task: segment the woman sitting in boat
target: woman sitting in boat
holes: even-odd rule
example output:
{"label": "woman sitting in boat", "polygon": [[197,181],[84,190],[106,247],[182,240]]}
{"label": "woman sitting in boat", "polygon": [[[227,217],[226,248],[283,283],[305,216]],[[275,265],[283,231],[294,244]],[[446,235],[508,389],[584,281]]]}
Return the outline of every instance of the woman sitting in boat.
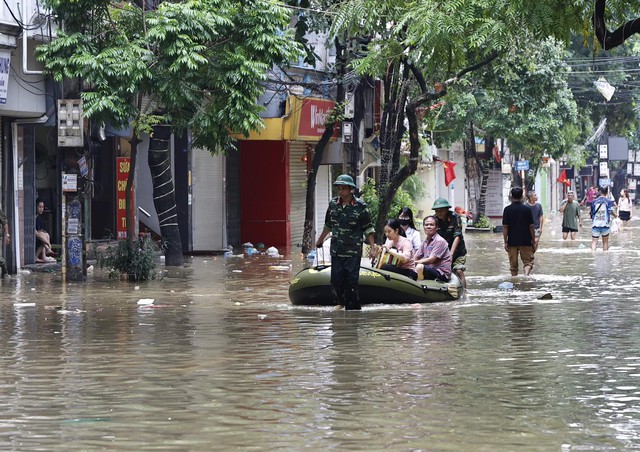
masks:
{"label": "woman sitting in boat", "polygon": [[400,224],[404,231],[406,236],[412,243],[414,253],[419,249],[422,242],[421,236],[414,223],[414,218],[412,210],[408,207],[403,207],[398,214],[398,219]]}
{"label": "woman sitting in boat", "polygon": [[405,233],[398,219],[388,219],[385,224],[384,230],[387,240],[381,248],[381,261],[385,262],[380,267],[380,269],[402,274],[416,281],[418,276],[415,270],[415,266],[413,256],[413,246],[410,240],[406,238]]}
{"label": "woman sitting in boat", "polygon": [[447,241],[437,233],[437,218],[434,216],[429,216],[423,219],[423,225],[426,237],[415,256],[416,271],[419,279],[448,281],[451,276],[451,266],[452,260]]}

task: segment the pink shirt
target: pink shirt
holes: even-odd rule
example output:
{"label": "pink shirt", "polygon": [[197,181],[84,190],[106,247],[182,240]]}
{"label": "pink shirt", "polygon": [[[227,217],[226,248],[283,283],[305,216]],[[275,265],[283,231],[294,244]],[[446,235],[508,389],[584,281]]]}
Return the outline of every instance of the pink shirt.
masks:
{"label": "pink shirt", "polygon": [[397,243],[395,244],[389,239],[387,239],[384,245],[389,249],[392,248],[397,248],[398,253],[402,254],[405,259],[404,262],[399,263],[398,267],[404,269],[415,270],[415,265],[413,255],[413,246],[411,241],[405,237],[399,236]]}

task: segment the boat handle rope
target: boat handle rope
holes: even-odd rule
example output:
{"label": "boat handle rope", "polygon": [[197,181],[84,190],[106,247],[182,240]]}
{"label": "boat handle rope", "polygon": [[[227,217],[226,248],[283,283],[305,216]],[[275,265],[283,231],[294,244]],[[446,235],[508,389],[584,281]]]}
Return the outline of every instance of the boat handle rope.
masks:
{"label": "boat handle rope", "polygon": [[[327,268],[328,266],[326,262],[324,251],[324,243],[331,238],[331,235],[328,235],[324,240],[323,242],[323,246],[319,247],[316,248],[316,259],[317,265],[313,269],[320,270]],[[322,257],[322,264],[320,264],[320,253]]]}
{"label": "boat handle rope", "polygon": [[438,288],[434,287],[430,287],[425,285],[421,285],[422,288],[425,292],[429,290],[434,291],[444,292],[448,291],[448,286],[443,286]]}

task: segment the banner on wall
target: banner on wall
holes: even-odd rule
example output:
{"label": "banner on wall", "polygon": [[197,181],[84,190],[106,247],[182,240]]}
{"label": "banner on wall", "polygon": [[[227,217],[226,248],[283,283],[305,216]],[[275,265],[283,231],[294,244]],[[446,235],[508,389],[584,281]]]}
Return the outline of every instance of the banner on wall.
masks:
{"label": "banner on wall", "polygon": [[7,100],[10,68],[11,54],[9,50],[0,50],[0,104],[6,104]]}
{"label": "banner on wall", "polygon": [[[116,181],[117,193],[116,198],[117,206],[116,210],[117,214],[116,217],[117,225],[116,223],[117,237],[119,239],[126,239],[127,237],[126,195],[126,187],[130,169],[130,157],[118,157],[116,160]],[[134,206],[134,189],[132,189],[131,196],[131,205]]]}

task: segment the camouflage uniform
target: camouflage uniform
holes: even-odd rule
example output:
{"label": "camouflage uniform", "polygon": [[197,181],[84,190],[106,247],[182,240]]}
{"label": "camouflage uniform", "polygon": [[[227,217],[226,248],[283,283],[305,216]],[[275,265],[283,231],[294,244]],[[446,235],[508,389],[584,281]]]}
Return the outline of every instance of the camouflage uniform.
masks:
{"label": "camouflage uniform", "polygon": [[330,201],[325,218],[324,230],[332,232],[331,245],[332,266],[331,277],[332,293],[335,304],[359,309],[359,300],[358,285],[360,262],[362,254],[363,237],[374,233],[370,213],[364,201],[354,197],[351,203],[343,207],[341,201],[338,196]]}
{"label": "camouflage uniform", "polygon": [[460,237],[460,241],[452,258],[452,270],[465,270],[466,258],[467,251],[462,233],[462,224],[460,216],[450,211],[448,213],[447,220],[444,221],[439,218],[437,219],[438,229],[437,233],[446,240],[450,249],[456,237]]}

